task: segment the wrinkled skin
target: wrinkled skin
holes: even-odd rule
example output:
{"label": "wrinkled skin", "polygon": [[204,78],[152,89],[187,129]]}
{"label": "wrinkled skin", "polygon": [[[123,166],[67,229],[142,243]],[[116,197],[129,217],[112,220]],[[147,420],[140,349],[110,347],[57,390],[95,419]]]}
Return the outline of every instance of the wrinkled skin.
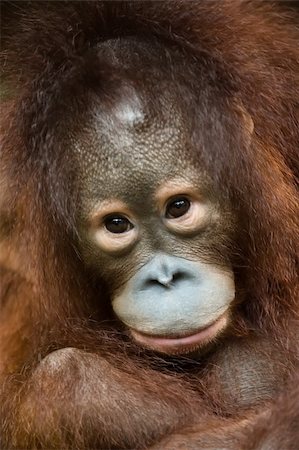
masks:
{"label": "wrinkled skin", "polygon": [[[228,220],[234,216],[228,204],[223,202],[212,187],[210,177],[189,157],[190,139],[182,112],[174,108],[174,99],[160,98],[164,108],[160,116],[154,115],[147,101],[148,91],[143,95],[145,102],[139,93],[128,89],[130,97],[125,89],[112,107],[109,116],[97,113],[97,108],[92,109],[86,130],[73,138],[75,152],[83,169],[81,199],[82,203],[82,251],[87,264],[97,271],[104,267],[103,277],[109,287],[113,308],[117,316],[131,329],[139,333],[150,335],[149,339],[145,338],[147,346],[162,350],[165,343],[167,353],[184,353],[213,339],[229,324],[229,310],[235,297],[234,276],[229,262],[217,254],[213,245],[229,243],[231,226]],[[108,232],[104,221],[113,215],[129,221],[131,228],[120,232]],[[167,203],[186,197],[189,208],[177,217],[167,217]],[[167,341],[167,337],[191,336],[215,323],[217,327],[188,345],[174,339]],[[162,336],[161,342],[155,340],[155,336]]]}

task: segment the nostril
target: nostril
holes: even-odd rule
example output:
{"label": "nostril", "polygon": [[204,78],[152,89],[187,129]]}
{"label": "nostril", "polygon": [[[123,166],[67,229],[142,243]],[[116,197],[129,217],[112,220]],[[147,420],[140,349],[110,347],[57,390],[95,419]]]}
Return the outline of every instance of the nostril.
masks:
{"label": "nostril", "polygon": [[172,284],[173,278],[171,277],[167,277],[163,276],[159,277],[159,275],[157,278],[153,278],[149,279],[145,282],[145,287],[148,288],[157,286],[161,286],[170,287]]}
{"label": "nostril", "polygon": [[153,278],[154,279],[149,279],[145,281],[144,286],[146,288],[148,288],[153,287],[159,284],[161,284],[158,280]]}
{"label": "nostril", "polygon": [[167,277],[163,276],[159,277],[159,276],[156,278],[150,278],[146,280],[143,284],[143,289],[149,289],[161,286],[168,288],[172,286],[172,281],[173,281],[172,277]]}
{"label": "nostril", "polygon": [[187,278],[186,273],[180,271],[175,273],[174,273],[172,278],[172,282],[175,283],[175,282],[180,281]]}
{"label": "nostril", "polygon": [[187,274],[182,271],[178,271],[173,274],[165,275],[166,274],[161,274],[156,277],[149,278],[144,284],[145,288],[147,288],[154,287],[158,285],[167,287],[168,288],[173,286],[177,283],[188,278]]}

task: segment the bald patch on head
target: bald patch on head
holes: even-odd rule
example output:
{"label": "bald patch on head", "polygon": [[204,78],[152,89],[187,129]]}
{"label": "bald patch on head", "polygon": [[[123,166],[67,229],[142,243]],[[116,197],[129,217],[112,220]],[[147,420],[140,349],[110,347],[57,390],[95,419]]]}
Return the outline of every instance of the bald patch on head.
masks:
{"label": "bald patch on head", "polygon": [[127,88],[128,92],[122,97],[118,103],[114,105],[112,112],[112,116],[114,116],[118,122],[124,126],[128,126],[130,127],[144,123],[145,115],[140,97],[137,94],[136,90],[130,87],[131,88]]}

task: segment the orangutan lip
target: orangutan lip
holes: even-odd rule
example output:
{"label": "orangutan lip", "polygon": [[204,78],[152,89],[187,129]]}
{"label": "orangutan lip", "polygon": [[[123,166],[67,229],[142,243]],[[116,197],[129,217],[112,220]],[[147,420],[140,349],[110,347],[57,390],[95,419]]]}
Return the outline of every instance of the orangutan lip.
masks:
{"label": "orangutan lip", "polygon": [[149,348],[166,353],[178,353],[180,350],[185,353],[197,347],[205,344],[212,340],[227,324],[227,311],[215,321],[206,327],[191,335],[176,337],[171,337],[148,335],[135,330],[131,330],[131,334],[136,341],[148,348]]}

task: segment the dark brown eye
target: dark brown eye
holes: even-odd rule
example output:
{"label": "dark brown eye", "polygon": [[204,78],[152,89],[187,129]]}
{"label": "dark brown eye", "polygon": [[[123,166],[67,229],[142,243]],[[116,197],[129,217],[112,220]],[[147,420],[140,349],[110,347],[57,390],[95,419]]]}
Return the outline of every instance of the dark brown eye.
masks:
{"label": "dark brown eye", "polygon": [[187,213],[190,207],[190,202],[187,198],[183,197],[179,197],[174,199],[169,202],[166,208],[166,215],[165,213],[166,218],[171,219],[178,218],[182,216]]}
{"label": "dark brown eye", "polygon": [[117,234],[124,233],[132,229],[133,227],[132,223],[125,217],[121,216],[115,216],[110,216],[105,219],[104,223],[106,228],[109,232]]}

